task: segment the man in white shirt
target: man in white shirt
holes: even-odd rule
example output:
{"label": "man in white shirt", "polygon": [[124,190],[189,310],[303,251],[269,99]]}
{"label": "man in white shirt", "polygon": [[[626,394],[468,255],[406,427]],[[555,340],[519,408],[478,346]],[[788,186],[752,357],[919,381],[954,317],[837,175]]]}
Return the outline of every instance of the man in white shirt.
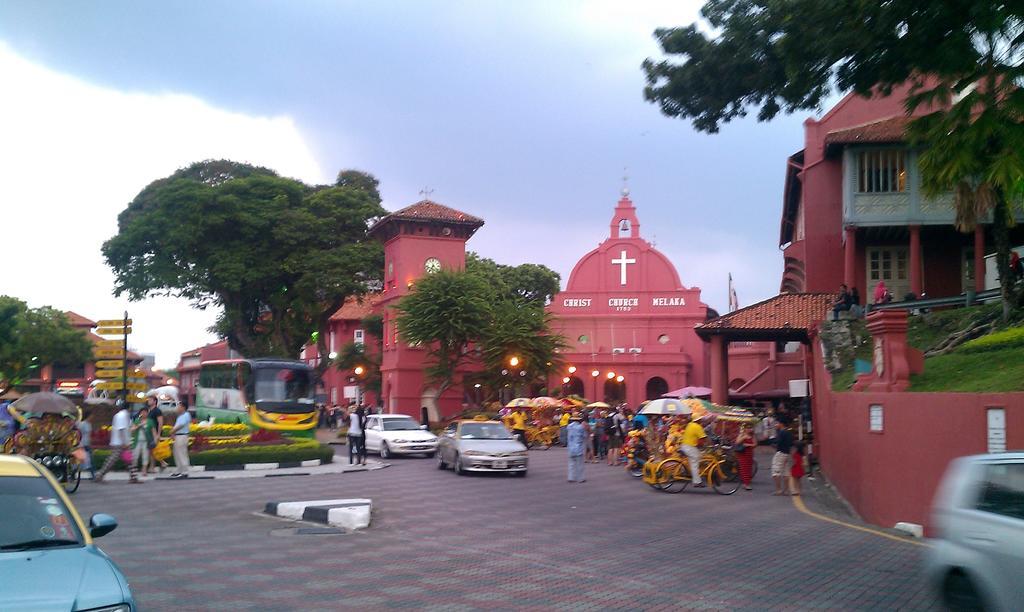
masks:
{"label": "man in white shirt", "polygon": [[[95,482],[102,483],[106,474],[118,460],[123,460],[122,453],[128,449],[131,429],[131,419],[127,405],[122,405],[121,409],[115,414],[112,420],[110,442],[110,453],[100,470],[96,473]],[[128,465],[130,482],[139,482],[134,463],[130,459],[125,461]]]}
{"label": "man in white shirt", "polygon": [[191,414],[185,409],[184,404],[179,402],[176,407],[176,412],[177,416],[171,432],[173,457],[175,462],[175,471],[171,477],[176,478],[187,477],[190,469],[190,461],[188,451],[189,432],[191,423]]}

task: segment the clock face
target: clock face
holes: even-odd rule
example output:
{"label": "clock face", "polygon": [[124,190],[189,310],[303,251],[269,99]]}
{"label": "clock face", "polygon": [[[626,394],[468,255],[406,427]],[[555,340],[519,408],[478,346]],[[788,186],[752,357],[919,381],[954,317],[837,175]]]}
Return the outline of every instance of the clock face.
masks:
{"label": "clock face", "polygon": [[433,273],[438,272],[441,268],[441,262],[436,258],[431,257],[424,262],[424,268],[427,273]]}

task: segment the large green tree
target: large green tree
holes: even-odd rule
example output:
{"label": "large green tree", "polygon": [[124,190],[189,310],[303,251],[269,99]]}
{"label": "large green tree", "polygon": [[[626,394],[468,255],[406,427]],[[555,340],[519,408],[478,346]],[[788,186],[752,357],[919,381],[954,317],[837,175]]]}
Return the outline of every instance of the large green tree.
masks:
{"label": "large green tree", "polygon": [[16,298],[3,295],[0,299],[0,396],[11,388],[38,375],[41,367],[48,364],[75,366],[82,364],[92,358],[92,345],[84,331],[72,326],[64,313],[49,307],[29,308],[26,303]]}
{"label": "large green tree", "polygon": [[924,148],[920,166],[925,193],[955,192],[958,227],[966,232],[991,211],[999,272],[1003,282],[1004,310],[1011,306],[1008,227],[1013,223],[1013,207],[1020,204],[1024,166],[1022,114],[1024,95],[1017,87],[1024,68],[1024,5],[1017,3],[979,2],[975,0],[916,1],[810,0],[708,0],[701,11],[708,28],[697,25],[656,30],[655,34],[669,59],[643,63],[648,83],[644,95],[667,115],[691,120],[697,130],[716,133],[721,125],[756,108],[758,120],[770,120],[780,112],[817,109],[830,94],[852,91],[867,96],[889,94],[896,85],[911,84],[906,113],[919,115],[908,129],[913,143]]}
{"label": "large green tree", "polygon": [[[436,387],[438,396],[453,386],[465,382],[460,373],[472,370],[480,370],[470,378],[494,388],[512,380],[502,370],[509,370],[508,359],[514,356],[519,360],[515,374],[527,372],[517,380],[523,384],[542,380],[561,363],[557,350],[563,346],[562,338],[552,333],[544,305],[559,285],[557,274],[539,265],[521,275],[513,274],[515,269],[469,254],[465,271],[444,270],[419,279],[411,292],[396,305],[398,330],[403,341],[427,347],[429,358],[426,374]],[[521,280],[539,277],[540,282]],[[520,279],[521,284],[517,285],[509,280]]]}
{"label": "large green tree", "polygon": [[335,185],[311,186],[260,167],[223,160],[197,163],[146,186],[118,217],[119,232],[103,245],[104,257],[115,273],[115,295],[126,293],[134,301],[156,294],[189,298],[198,307],[216,306],[222,309],[216,328],[243,355],[296,357],[304,345],[315,339],[320,355],[320,372],[328,366],[326,342],[328,319],[349,297],[365,294],[380,277],[383,257],[380,245],[366,236],[368,225],[382,214],[376,178],[356,171],[342,171]]}

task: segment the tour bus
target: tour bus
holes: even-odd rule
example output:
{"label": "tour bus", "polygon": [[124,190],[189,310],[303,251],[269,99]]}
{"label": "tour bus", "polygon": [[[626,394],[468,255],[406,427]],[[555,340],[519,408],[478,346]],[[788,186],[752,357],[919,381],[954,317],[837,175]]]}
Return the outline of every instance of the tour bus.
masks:
{"label": "tour bus", "polygon": [[199,380],[196,390],[196,417],[200,420],[214,419],[214,423],[246,423],[252,427],[285,432],[291,435],[312,436],[317,422],[317,416],[314,400],[315,384],[313,369],[302,361],[271,358],[214,360],[201,363]]}

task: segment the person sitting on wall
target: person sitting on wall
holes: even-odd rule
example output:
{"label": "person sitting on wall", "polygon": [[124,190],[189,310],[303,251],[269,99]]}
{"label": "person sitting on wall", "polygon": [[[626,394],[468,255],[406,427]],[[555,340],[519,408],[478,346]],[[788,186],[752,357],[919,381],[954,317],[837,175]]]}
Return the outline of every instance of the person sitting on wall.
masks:
{"label": "person sitting on wall", "polygon": [[892,295],[888,290],[883,280],[879,280],[874,290],[873,301],[874,304],[886,304],[892,302]]}
{"label": "person sitting on wall", "polygon": [[862,318],[864,315],[864,310],[862,306],[859,291],[856,286],[850,289],[850,298],[851,304],[850,309],[851,315],[857,318]]}
{"label": "person sitting on wall", "polygon": [[853,304],[852,297],[845,283],[840,285],[840,291],[833,305],[833,321],[839,321],[839,312],[849,311]]}

